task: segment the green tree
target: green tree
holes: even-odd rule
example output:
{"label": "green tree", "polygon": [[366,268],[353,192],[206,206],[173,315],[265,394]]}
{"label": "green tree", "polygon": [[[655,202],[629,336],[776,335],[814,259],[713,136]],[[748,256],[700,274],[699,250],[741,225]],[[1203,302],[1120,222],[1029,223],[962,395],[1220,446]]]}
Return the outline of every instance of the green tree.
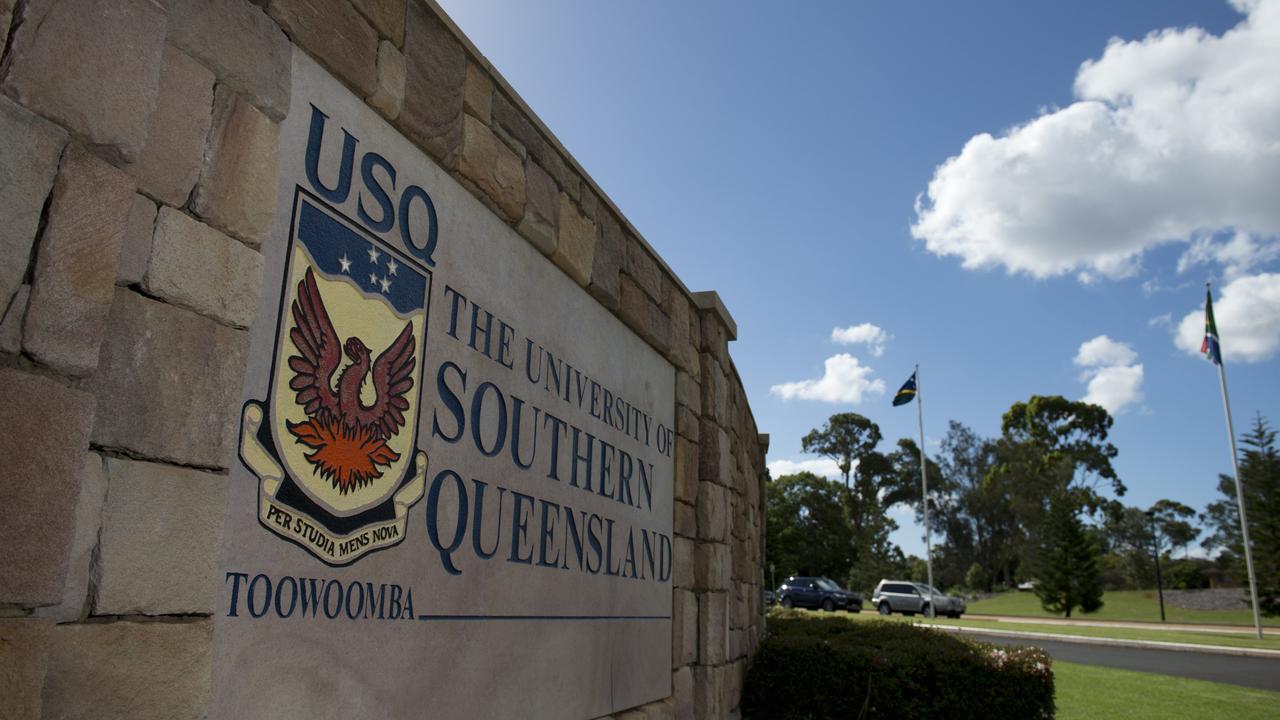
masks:
{"label": "green tree", "polygon": [[1182,548],[1185,559],[1188,545],[1200,534],[1200,529],[1189,522],[1197,516],[1194,509],[1180,502],[1167,499],[1160,499],[1146,513],[1153,520],[1155,527],[1155,541],[1159,550]]}
{"label": "green tree", "polygon": [[[1280,615],[1280,453],[1276,446],[1276,433],[1259,414],[1249,431],[1240,439],[1243,449],[1239,463],[1240,478],[1249,521],[1252,551],[1261,609],[1268,616]],[[1221,499],[1210,504],[1202,518],[1212,531],[1202,544],[1208,550],[1222,550],[1223,559],[1236,577],[1245,583],[1246,575],[1234,478],[1222,474],[1218,480]]]}
{"label": "green tree", "polygon": [[814,429],[802,438],[802,448],[804,452],[818,454],[835,460],[844,480],[846,488],[850,487],[851,472],[854,461],[864,458],[875,450],[881,439],[880,429],[876,424],[864,416],[854,413],[841,413],[831,416],[821,429]]}
{"label": "green tree", "polygon": [[855,550],[852,533],[845,511],[845,489],[833,482],[808,472],[778,477],[767,484],[766,563],[773,563],[781,577],[796,574],[808,574],[839,578],[846,577],[852,565]]}
{"label": "green tree", "polygon": [[997,442],[982,437],[961,423],[952,420],[942,441],[936,477],[931,466],[931,524],[934,531],[946,538],[941,551],[948,582],[957,583],[959,579],[950,577],[964,571],[964,583],[969,584],[969,568],[977,563],[983,571],[973,576],[983,582],[970,588],[991,591],[996,583],[1012,584],[1018,556],[1016,549],[1018,527],[1008,486],[1011,480],[1004,477],[992,477],[992,470],[997,462]]}
{"label": "green tree", "polygon": [[1097,564],[1098,550],[1080,520],[1078,507],[1072,495],[1064,490],[1055,494],[1050,503],[1036,557],[1035,567],[1037,580],[1035,592],[1045,610],[1055,613],[1062,613],[1069,618],[1076,607],[1088,614],[1102,608],[1102,592]]}

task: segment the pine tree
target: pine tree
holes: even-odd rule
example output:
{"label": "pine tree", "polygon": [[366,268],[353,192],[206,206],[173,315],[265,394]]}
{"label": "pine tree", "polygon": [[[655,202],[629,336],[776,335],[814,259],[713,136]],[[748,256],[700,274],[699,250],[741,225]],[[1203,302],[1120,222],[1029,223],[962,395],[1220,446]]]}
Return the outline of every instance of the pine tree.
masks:
{"label": "pine tree", "polygon": [[1087,535],[1077,513],[1078,509],[1066,492],[1059,492],[1052,498],[1041,536],[1041,541],[1036,560],[1037,582],[1034,590],[1045,610],[1070,617],[1074,608],[1079,607],[1087,614],[1102,608],[1102,591],[1097,564],[1098,550]]}

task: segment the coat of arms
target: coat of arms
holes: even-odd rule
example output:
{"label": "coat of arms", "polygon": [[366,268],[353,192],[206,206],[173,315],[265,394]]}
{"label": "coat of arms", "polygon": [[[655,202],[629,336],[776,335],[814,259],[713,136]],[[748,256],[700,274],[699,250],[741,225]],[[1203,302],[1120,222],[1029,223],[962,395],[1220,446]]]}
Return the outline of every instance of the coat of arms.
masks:
{"label": "coat of arms", "polygon": [[248,401],[244,410],[240,443],[242,460],[261,481],[259,520],[264,526],[309,550],[327,564],[345,565],[374,550],[397,544],[404,538],[406,510],[422,497],[427,458],[416,446],[430,271],[349,221],[301,189],[295,201],[278,322],[269,396],[264,402]]}

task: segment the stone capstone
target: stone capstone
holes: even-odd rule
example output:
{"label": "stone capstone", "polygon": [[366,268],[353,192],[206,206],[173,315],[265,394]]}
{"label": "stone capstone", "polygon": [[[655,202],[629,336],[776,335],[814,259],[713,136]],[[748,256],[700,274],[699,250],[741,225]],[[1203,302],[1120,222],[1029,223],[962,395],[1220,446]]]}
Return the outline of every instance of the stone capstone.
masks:
{"label": "stone capstone", "polygon": [[47,223],[42,234],[23,331],[23,350],[42,364],[72,375],[84,375],[94,371],[116,275],[118,260],[133,200],[133,178],[74,144],[65,151],[49,205]]}
{"label": "stone capstone", "polygon": [[623,248],[626,236],[619,221],[612,212],[606,210],[597,214],[600,231],[598,235],[588,290],[600,303],[614,311],[618,311],[620,300],[620,272],[622,265]]}
{"label": "stone capstone", "polygon": [[284,119],[289,107],[292,62],[290,43],[280,28],[255,5],[243,0],[167,0],[169,41],[198,60],[214,72],[220,82],[241,93],[257,108],[274,120]]}
{"label": "stone capstone", "polygon": [[255,317],[261,281],[263,261],[262,255],[213,228],[196,221],[179,211],[164,206],[160,211],[156,224],[152,250],[142,286],[148,294],[237,327],[248,327]]}
{"label": "stone capstone", "polygon": [[0,317],[0,353],[17,354],[21,351],[21,340],[22,326],[29,298],[30,290],[30,285],[21,285],[13,296],[4,312]]}
{"label": "stone capstone", "polygon": [[205,618],[181,622],[121,622],[60,625],[53,630],[43,694],[44,718],[115,718],[135,720],[197,720],[206,716],[209,694],[212,622]]}
{"label": "stone capstone", "polygon": [[32,249],[45,200],[51,190],[66,137],[65,131],[5,98],[0,96],[0,165],[4,174],[4,181],[0,183],[0,265],[0,306],[6,307],[22,283],[30,262]]}
{"label": "stone capstone", "polygon": [[257,248],[270,233],[274,219],[279,137],[279,126],[223,84],[215,92],[212,130],[202,169],[191,202],[191,210],[210,224]]}
{"label": "stone capstone", "polygon": [[7,368],[0,370],[0,427],[9,429],[0,434],[0,458],[4,458],[4,470],[0,475],[0,505],[7,515],[0,528],[0,603],[34,607],[60,603],[83,471],[84,456],[94,418],[94,398],[87,393],[64,386],[47,378]]}
{"label": "stone capstone", "polygon": [[108,321],[108,333],[102,348],[99,371],[89,384],[100,405],[112,410],[99,416],[92,433],[95,445],[126,450],[132,455],[209,468],[226,468],[234,456],[235,437],[248,334],[197,314],[118,288]]}
{"label": "stone capstone", "polygon": [[131,169],[141,191],[170,206],[181,207],[186,204],[199,173],[211,122],[214,74],[181,50],[169,45],[164,50],[156,107],[149,120],[146,141],[138,161]]}
{"label": "stone capstone", "polygon": [[99,578],[93,611],[96,615],[212,614],[216,584],[217,555],[221,544],[227,476],[167,465],[111,458],[107,459],[108,491],[103,513],[97,574]]}
{"label": "stone capstone", "polygon": [[492,114],[492,100],[494,88],[494,83],[484,68],[475,62],[467,62],[464,86],[464,109],[487,125],[490,123]]}
{"label": "stone capstone", "polygon": [[517,227],[518,232],[543,254],[547,256],[553,255],[557,247],[559,192],[554,180],[533,159],[526,159],[524,163],[526,202],[523,215]]}
{"label": "stone capstone", "polygon": [[159,4],[148,0],[82,0],[78,2],[58,2],[54,0],[32,0],[22,5],[22,20],[17,25],[3,66],[3,92],[34,111],[66,127],[115,162],[133,162],[141,151],[147,135],[147,121],[155,106],[166,28],[166,13]]}

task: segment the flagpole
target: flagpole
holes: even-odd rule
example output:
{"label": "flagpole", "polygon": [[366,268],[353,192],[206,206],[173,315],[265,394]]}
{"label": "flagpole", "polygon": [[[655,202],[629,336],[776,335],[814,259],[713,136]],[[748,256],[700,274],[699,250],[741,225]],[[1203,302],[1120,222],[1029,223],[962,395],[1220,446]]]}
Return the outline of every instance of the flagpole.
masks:
{"label": "flagpole", "polygon": [[920,441],[920,454],[922,485],[922,501],[926,540],[926,556],[927,576],[929,588],[929,616],[936,616],[936,609],[934,604],[931,541],[931,534],[929,518],[927,474],[927,464],[925,450],[925,439],[923,425],[923,403],[918,363],[915,370],[916,390],[916,397],[918,408],[918,414]]}
{"label": "flagpole", "polygon": [[[1238,455],[1227,386],[1225,375],[1225,365],[1219,348],[1217,365],[1232,459],[1241,529],[1256,633],[1258,639],[1264,639],[1260,616],[1255,574],[1253,565],[1247,517],[1238,463]],[[1206,283],[1206,288],[1210,289],[1210,283]]]}

